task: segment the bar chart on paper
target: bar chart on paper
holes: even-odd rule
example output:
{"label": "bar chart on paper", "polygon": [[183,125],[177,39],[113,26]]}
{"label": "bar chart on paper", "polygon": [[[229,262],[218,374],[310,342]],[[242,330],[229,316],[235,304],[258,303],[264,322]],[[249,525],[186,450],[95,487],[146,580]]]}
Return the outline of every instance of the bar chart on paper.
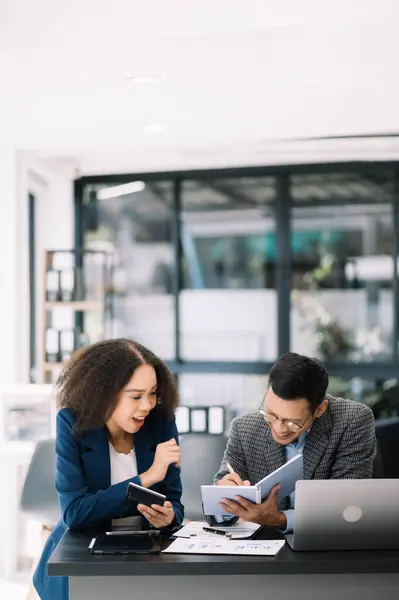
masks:
{"label": "bar chart on paper", "polygon": [[267,540],[255,541],[243,540],[237,541],[221,539],[221,540],[200,539],[192,540],[177,538],[169,547],[162,552],[166,553],[191,554],[224,555],[271,556],[275,556],[285,544],[285,540]]}

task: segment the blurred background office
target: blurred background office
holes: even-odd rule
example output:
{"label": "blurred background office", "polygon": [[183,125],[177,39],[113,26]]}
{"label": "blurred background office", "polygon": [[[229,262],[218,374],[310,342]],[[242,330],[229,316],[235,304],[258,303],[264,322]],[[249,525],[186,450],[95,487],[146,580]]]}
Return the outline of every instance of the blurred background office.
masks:
{"label": "blurred background office", "polygon": [[330,393],[353,398],[371,406],[377,419],[385,473],[398,477],[399,448],[394,443],[399,415],[399,126],[397,69],[399,60],[399,5],[396,0],[316,0],[182,1],[72,0],[68,3],[45,0],[0,0],[0,266],[1,282],[0,307],[0,437],[2,494],[0,501],[0,590],[15,598],[24,597],[32,561],[57,514],[51,478],[35,486],[37,469],[52,472],[55,406],[51,388],[63,365],[77,348],[105,337],[128,336],[144,343],[166,360],[178,380],[182,407],[177,416],[187,476],[185,498],[189,517],[198,515],[198,481],[189,481],[190,461],[200,444],[210,457],[201,479],[209,479],[218,465],[231,418],[260,405],[274,359],[290,350],[320,357],[331,374]]}

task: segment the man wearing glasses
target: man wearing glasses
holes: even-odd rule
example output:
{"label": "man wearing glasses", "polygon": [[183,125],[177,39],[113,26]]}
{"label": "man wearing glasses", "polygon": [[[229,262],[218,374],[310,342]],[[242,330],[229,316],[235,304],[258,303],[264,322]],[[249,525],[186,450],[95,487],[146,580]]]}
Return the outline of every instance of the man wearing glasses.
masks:
{"label": "man wearing glasses", "polygon": [[[277,360],[270,372],[268,388],[260,410],[237,418],[233,420],[229,438],[220,469],[214,478],[219,485],[248,485],[256,483],[299,453],[303,453],[304,467],[304,479],[360,479],[371,478],[376,450],[375,426],[372,411],[360,403],[330,396],[326,392],[328,385],[328,375],[321,362],[292,352]],[[243,519],[268,526],[276,527],[287,533],[293,531],[295,494],[277,503],[278,486],[276,486],[266,500],[258,506],[240,497],[237,501],[227,501],[222,506],[225,511]],[[228,464],[235,472],[229,473]]]}

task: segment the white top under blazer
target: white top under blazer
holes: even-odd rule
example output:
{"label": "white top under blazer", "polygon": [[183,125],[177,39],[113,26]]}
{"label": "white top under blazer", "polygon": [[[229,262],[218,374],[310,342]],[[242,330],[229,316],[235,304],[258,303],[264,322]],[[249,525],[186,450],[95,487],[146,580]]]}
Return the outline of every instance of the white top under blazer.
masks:
{"label": "white top under blazer", "polygon": [[[137,476],[138,472],[135,449],[134,448],[127,454],[117,452],[111,443],[109,443],[110,459],[111,486],[117,484]],[[121,527],[132,527],[140,524],[140,516],[133,516],[112,520],[112,526]]]}

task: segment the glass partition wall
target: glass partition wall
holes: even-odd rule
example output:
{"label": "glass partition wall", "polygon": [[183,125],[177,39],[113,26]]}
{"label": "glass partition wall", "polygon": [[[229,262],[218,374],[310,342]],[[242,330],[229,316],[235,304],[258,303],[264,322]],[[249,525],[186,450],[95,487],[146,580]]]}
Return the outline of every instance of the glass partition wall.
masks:
{"label": "glass partition wall", "polygon": [[75,181],[76,247],[110,250],[114,256],[113,311],[113,336],[128,336],[142,342],[166,360],[178,379],[183,405],[226,405],[232,415],[258,407],[267,384],[267,373],[277,357],[290,350],[322,358],[332,376],[330,391],[377,404],[375,414],[381,417],[396,411],[399,330],[398,277],[398,173],[396,164],[325,165],[151,174],[129,174],[82,178]]}

